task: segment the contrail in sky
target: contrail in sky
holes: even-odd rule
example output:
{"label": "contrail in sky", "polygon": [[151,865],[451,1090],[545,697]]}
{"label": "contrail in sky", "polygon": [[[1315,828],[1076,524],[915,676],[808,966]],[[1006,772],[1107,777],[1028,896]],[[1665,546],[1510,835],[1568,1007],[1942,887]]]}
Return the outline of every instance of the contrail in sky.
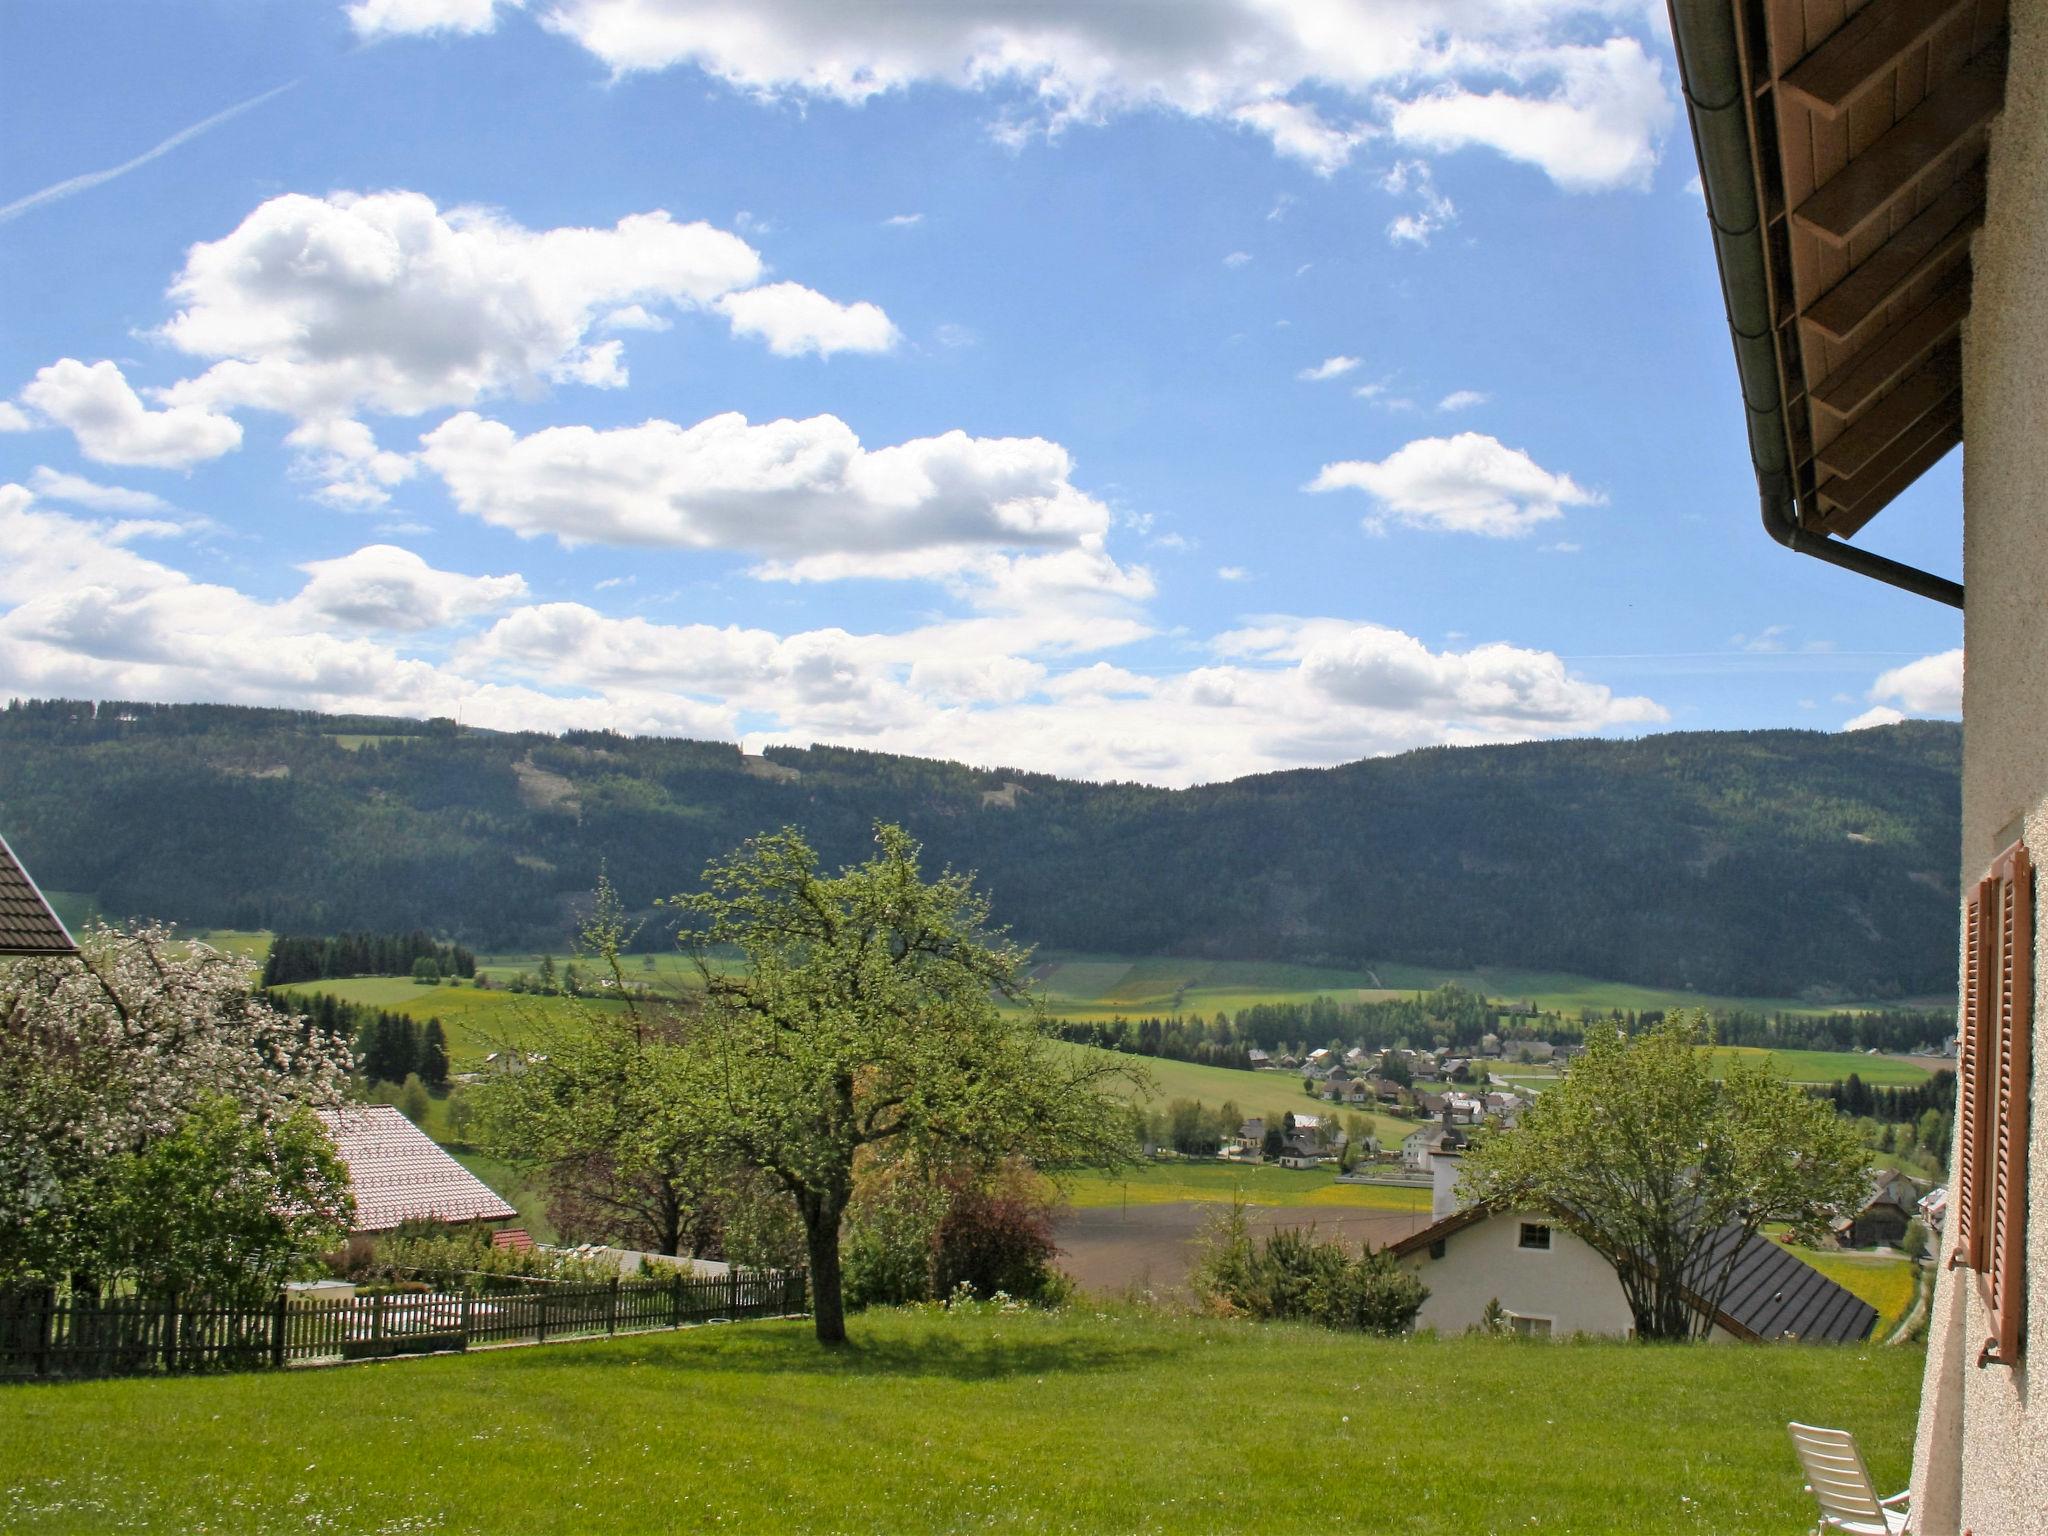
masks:
{"label": "contrail in sky", "polygon": [[136,157],[113,167],[77,175],[0,206],[0,225],[37,207],[64,199],[119,177],[159,157],[228,120],[295,87],[300,81],[294,80],[229,107],[177,132]]}

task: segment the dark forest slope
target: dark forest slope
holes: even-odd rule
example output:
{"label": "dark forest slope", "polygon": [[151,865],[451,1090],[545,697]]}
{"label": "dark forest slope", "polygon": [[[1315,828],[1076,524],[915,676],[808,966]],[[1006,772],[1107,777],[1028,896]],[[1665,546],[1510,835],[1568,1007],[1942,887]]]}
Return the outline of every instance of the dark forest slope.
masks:
{"label": "dark forest slope", "polygon": [[632,904],[693,887],[703,863],[759,830],[794,822],[835,862],[860,856],[872,819],[900,820],[926,842],[931,859],[977,868],[1020,937],[1055,948],[1335,963],[1498,964],[1732,993],[1787,995],[1820,988],[1864,997],[1948,990],[1953,985],[1960,728],[1925,721],[1843,735],[1780,730],[1440,749],[1175,792],[827,748],[743,760],[731,745],[583,733],[560,738],[265,710],[61,702],[0,710],[0,828],[46,885],[97,895],[108,910],[203,925],[308,930],[433,928],[479,948],[561,943],[602,862]]}

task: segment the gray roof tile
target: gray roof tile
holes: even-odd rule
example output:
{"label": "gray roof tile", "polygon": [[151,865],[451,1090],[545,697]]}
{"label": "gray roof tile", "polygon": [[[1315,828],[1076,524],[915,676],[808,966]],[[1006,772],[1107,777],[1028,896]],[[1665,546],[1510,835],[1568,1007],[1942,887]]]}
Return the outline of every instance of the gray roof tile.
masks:
{"label": "gray roof tile", "polygon": [[0,956],[40,956],[76,954],[76,945],[3,838],[0,838]]}

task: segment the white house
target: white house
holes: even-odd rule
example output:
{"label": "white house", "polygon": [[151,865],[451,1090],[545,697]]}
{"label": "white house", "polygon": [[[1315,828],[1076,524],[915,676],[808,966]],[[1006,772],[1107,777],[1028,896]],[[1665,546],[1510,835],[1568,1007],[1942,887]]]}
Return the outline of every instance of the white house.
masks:
{"label": "white house", "polygon": [[[1536,1338],[1577,1334],[1624,1338],[1633,1334],[1633,1315],[1613,1266],[1592,1246],[1539,1213],[1457,1203],[1460,1152],[1447,1148],[1434,1154],[1432,1224],[1393,1246],[1395,1257],[1430,1288],[1415,1325],[1451,1335],[1479,1326],[1490,1304],[1497,1301],[1517,1333]],[[1727,1296],[1717,1312],[1710,1337],[1719,1340],[1798,1339],[1843,1342],[1867,1338],[1878,1313],[1775,1242],[1755,1236],[1742,1246]]]}
{"label": "white house", "polygon": [[1462,1133],[1445,1123],[1433,1123],[1408,1134],[1401,1143],[1402,1166],[1410,1172],[1431,1172],[1438,1157],[1448,1150],[1454,1153],[1463,1147],[1465,1139]]}

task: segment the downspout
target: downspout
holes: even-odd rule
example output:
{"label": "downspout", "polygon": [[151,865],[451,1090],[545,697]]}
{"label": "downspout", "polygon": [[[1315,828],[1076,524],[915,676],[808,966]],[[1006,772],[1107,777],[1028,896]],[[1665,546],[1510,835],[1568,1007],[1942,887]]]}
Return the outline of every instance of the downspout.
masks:
{"label": "downspout", "polygon": [[1965,605],[1962,584],[1803,528],[1798,520],[1776,356],[1763,226],[1753,171],[1732,0],[1669,0],[1675,48],[1696,150],[1746,412],[1748,434],[1758,482],[1762,520],[1767,533],[1784,547],[1960,609]]}

